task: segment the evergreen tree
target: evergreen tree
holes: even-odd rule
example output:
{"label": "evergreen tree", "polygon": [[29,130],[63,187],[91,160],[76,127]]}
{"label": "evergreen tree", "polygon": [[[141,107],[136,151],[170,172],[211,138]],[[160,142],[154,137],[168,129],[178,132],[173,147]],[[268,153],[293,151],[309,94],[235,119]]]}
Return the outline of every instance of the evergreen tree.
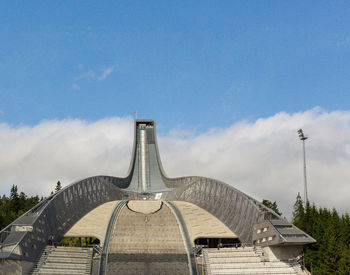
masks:
{"label": "evergreen tree", "polygon": [[272,203],[270,200],[263,199],[262,204],[263,204],[267,207],[271,209],[279,215],[281,216],[283,214],[279,211],[276,201]]}
{"label": "evergreen tree", "polygon": [[56,184],[55,191],[56,192],[60,191],[62,188],[61,182],[59,180]]}
{"label": "evergreen tree", "polygon": [[18,187],[16,185],[12,185],[9,198],[4,195],[0,198],[0,230],[6,226],[37,204],[40,200],[38,196],[28,197],[24,192],[18,193]]}
{"label": "evergreen tree", "polygon": [[[294,223],[301,223],[302,220],[304,215],[304,210],[303,203],[299,192],[296,198],[296,201],[293,208],[293,219]],[[297,224],[296,225],[299,227]]]}
{"label": "evergreen tree", "polygon": [[13,200],[17,200],[18,198],[18,190],[17,185],[13,185],[10,192],[10,199]]}
{"label": "evergreen tree", "polygon": [[16,185],[13,185],[10,192],[10,197],[11,209],[15,211],[16,212],[18,211],[19,207],[19,200],[18,189]]}
{"label": "evergreen tree", "polygon": [[350,253],[349,244],[346,248],[346,245],[342,250],[340,259],[338,263],[339,268],[338,269],[338,273],[341,274],[350,274]]}
{"label": "evergreen tree", "polygon": [[314,274],[349,274],[350,258],[349,240],[350,236],[350,224],[349,215],[347,214],[340,216],[335,209],[331,211],[325,208],[319,208],[317,209],[315,205],[311,205],[307,202],[304,209],[300,194],[298,194],[294,207],[293,216],[293,223],[298,227],[316,239],[316,243],[308,245],[304,253],[306,267],[309,269],[312,263]]}

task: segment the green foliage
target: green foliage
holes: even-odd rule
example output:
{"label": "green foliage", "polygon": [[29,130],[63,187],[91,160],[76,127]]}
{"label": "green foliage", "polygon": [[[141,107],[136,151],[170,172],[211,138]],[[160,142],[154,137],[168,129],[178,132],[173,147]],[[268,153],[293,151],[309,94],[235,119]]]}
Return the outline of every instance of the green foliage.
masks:
{"label": "green foliage", "polygon": [[[331,210],[324,208],[318,208],[314,205],[307,202],[304,207],[300,194],[298,194],[293,210],[293,223],[298,227],[310,235],[318,241],[314,244],[309,245],[305,251],[305,263],[308,268],[312,265],[314,274],[350,274],[350,218],[348,214],[340,215],[335,209]],[[37,196],[28,197],[23,191],[19,193],[17,185],[12,185],[9,197],[3,195],[0,199],[0,230],[26,212],[42,200]],[[84,246],[94,243],[99,243],[98,239],[91,237],[81,238],[63,238],[62,242],[70,246]],[[281,215],[276,202],[272,202],[268,200],[263,200],[263,204]],[[58,181],[56,185],[55,192],[61,190],[61,183]]]}
{"label": "green foliage", "polygon": [[56,192],[60,191],[62,188],[61,182],[59,180],[56,184],[55,191]]}
{"label": "green foliage", "polygon": [[294,203],[293,212],[293,218],[294,224],[299,228],[298,223],[303,219],[304,211],[303,203],[301,198],[300,193],[298,193],[295,204]]}
{"label": "green foliage", "polygon": [[24,192],[18,193],[18,187],[14,184],[11,189],[9,198],[3,195],[0,200],[0,229],[4,228],[7,225],[26,212],[34,206],[39,202],[40,202],[40,198],[37,196],[28,197]]}
{"label": "green foliage", "polygon": [[349,215],[347,214],[340,216],[335,209],[331,210],[324,208],[316,208],[316,206],[307,202],[304,208],[301,198],[299,193],[294,206],[293,217],[293,223],[298,227],[316,239],[317,243],[309,245],[305,251],[305,261],[306,267],[310,268],[312,264],[314,274],[350,274],[350,222]]}
{"label": "green foliage", "polygon": [[84,247],[88,246],[92,244],[98,244],[100,243],[99,239],[98,239],[94,237],[63,237],[60,242],[64,245],[67,246],[80,247]]}
{"label": "green foliage", "polygon": [[276,201],[272,203],[270,200],[263,199],[262,204],[263,204],[267,207],[271,209],[279,215],[281,216],[283,214],[279,211]]}

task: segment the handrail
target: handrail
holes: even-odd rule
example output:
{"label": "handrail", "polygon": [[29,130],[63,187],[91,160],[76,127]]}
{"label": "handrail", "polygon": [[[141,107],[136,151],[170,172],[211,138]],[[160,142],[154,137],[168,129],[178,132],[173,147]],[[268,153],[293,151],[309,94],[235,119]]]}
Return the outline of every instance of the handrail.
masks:
{"label": "handrail", "polygon": [[123,200],[117,204],[110,218],[105,237],[104,244],[102,250],[100,261],[99,271],[99,275],[106,275],[108,255],[109,245],[109,244],[114,225],[118,215],[123,206],[127,203],[127,200]]}
{"label": "handrail", "polygon": [[25,234],[22,235],[20,239],[16,242],[10,243],[5,245],[7,246],[14,245],[9,254],[12,255],[17,247],[18,247],[20,243],[24,238],[27,233],[28,235],[28,231],[26,231]]}
{"label": "handrail", "polygon": [[176,206],[171,202],[167,201],[168,202],[165,202],[171,209],[175,215],[176,218],[179,223],[179,226],[183,236],[185,239],[186,247],[188,258],[190,269],[190,274],[198,274],[197,265],[195,261],[195,257],[193,248],[192,247],[191,242],[188,231],[186,225],[186,224],[180,212]]}
{"label": "handrail", "polygon": [[91,247],[97,254],[101,255],[102,251],[103,248],[99,245],[95,244],[91,244],[87,245],[87,247]]}
{"label": "handrail", "polygon": [[[0,255],[0,259],[6,258],[19,257],[14,253],[17,247],[20,247],[21,251],[20,259],[32,262],[37,260],[49,237],[53,235],[56,241],[61,238],[66,231],[84,215],[102,203],[114,200],[120,200],[124,192],[121,188],[125,188],[129,179],[104,176],[94,176],[73,183],[65,187],[45,200],[39,203],[40,212],[37,205],[19,217],[0,231],[0,246],[5,246],[4,242],[10,233],[8,231],[12,231],[12,226],[20,224],[33,226],[33,231],[28,231],[21,236],[19,235],[12,239],[11,243],[16,242],[14,249]],[[22,218],[32,211],[39,211],[37,215],[28,220],[22,222]],[[68,211],[73,205],[83,205],[73,211]],[[35,244],[36,250],[31,246]],[[22,245],[24,241],[28,245]]]}
{"label": "handrail", "polygon": [[271,223],[270,219],[266,220],[269,222],[269,225],[270,223],[272,227],[278,232],[280,238],[281,237],[286,243],[287,241],[285,238],[276,226],[272,224],[272,222]]}

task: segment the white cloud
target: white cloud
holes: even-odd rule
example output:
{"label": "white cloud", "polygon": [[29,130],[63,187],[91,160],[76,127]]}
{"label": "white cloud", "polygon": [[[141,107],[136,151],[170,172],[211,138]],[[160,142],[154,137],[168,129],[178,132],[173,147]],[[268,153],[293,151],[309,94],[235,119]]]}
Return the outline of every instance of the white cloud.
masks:
{"label": "white cloud", "polygon": [[[326,112],[316,108],[302,113],[287,114],[282,112],[270,117],[251,122],[242,121],[225,128],[211,129],[199,135],[192,134],[185,129],[172,129],[167,135],[158,138],[163,165],[169,176],[200,175],[222,180],[260,200],[264,198],[276,201],[285,215],[290,216],[297,192],[303,191],[301,143],[296,132],[301,127],[310,138],[306,142],[309,191],[310,200],[320,206],[335,207],[343,212],[350,210],[350,202],[348,198],[350,193],[350,111]],[[8,193],[12,184],[17,184],[20,190],[31,193],[47,195],[54,187],[57,179],[66,185],[76,180],[90,176],[103,174],[115,176],[125,176],[129,164],[133,137],[133,123],[131,118],[116,118],[105,119],[90,123],[79,120],[44,121],[33,127],[12,127],[6,124],[0,124],[0,193]]]}
{"label": "white cloud", "polygon": [[114,69],[114,66],[106,67],[107,68],[102,68],[97,71],[92,70],[82,71],[81,71],[84,67],[81,63],[80,65],[79,63],[78,68],[81,72],[78,76],[74,78],[74,82],[72,86],[72,89],[76,90],[80,90],[80,84],[85,81],[90,82],[101,81],[106,79],[109,75],[113,73]]}
{"label": "white cloud", "polygon": [[[84,80],[82,79],[95,80],[103,80],[107,78],[114,70],[114,66],[109,66],[111,67],[103,68],[101,69],[97,72],[93,70],[88,70],[79,74],[75,79],[75,81]],[[82,66],[78,68],[80,69],[84,68]]]}
{"label": "white cloud", "polygon": [[0,116],[4,114],[4,111],[0,109]]}
{"label": "white cloud", "polygon": [[90,123],[80,120],[44,121],[33,127],[24,126],[13,128],[6,124],[0,124],[0,193],[8,193],[12,184],[17,184],[21,190],[35,194],[49,194],[58,179],[65,185],[82,178],[100,174],[124,176],[127,170],[131,152],[132,140],[132,119],[109,118]]}
{"label": "white cloud", "polygon": [[101,74],[96,78],[99,80],[103,80],[107,78],[114,70],[114,67],[112,66],[107,68],[106,68],[102,70]]}
{"label": "white cloud", "polygon": [[80,90],[80,86],[78,84],[74,83],[72,86],[73,89],[76,90]]}

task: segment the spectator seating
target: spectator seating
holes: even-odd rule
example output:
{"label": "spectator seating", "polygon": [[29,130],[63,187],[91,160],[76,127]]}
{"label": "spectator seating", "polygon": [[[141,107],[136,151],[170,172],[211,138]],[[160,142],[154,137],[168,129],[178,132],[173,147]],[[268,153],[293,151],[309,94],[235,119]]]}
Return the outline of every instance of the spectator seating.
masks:
{"label": "spectator seating", "polygon": [[292,261],[268,260],[261,252],[261,248],[247,247],[239,247],[237,248],[222,248],[218,249],[210,248],[203,249],[204,260],[206,269],[208,275],[225,274],[272,274],[276,275],[289,274],[305,274],[297,263]]}
{"label": "spectator seating", "polygon": [[40,274],[50,275],[57,274],[73,275],[78,274],[90,274],[91,270],[92,258],[93,253],[92,248],[74,247],[63,247],[61,246],[57,247],[47,246],[35,268],[31,274],[39,275]]}

